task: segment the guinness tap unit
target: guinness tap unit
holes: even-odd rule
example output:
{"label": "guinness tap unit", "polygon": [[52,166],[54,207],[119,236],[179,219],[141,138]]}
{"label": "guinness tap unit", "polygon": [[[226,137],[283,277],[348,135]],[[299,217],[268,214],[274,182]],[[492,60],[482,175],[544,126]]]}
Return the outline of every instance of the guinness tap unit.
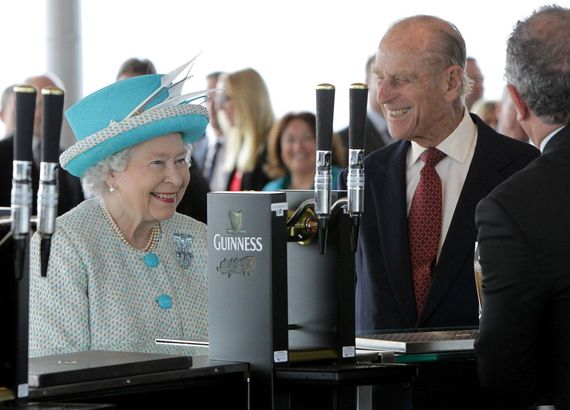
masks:
{"label": "guinness tap unit", "polygon": [[[210,359],[249,362],[251,366],[251,409],[289,408],[286,390],[281,387],[275,377],[275,370],[284,367],[304,366],[310,363],[355,363],[355,320],[354,297],[355,288],[354,255],[351,245],[352,215],[346,191],[331,191],[329,171],[318,161],[318,157],[331,156],[318,152],[330,150],[330,142],[318,144],[317,165],[315,191],[245,192],[214,192],[208,194],[208,245],[209,355]],[[327,101],[327,110],[317,110],[317,114],[325,112],[326,118],[317,118],[317,124],[321,124],[321,131],[317,130],[317,139],[323,138],[323,128],[331,139],[332,130],[332,101]],[[327,98],[334,98],[334,86],[317,87],[317,105]],[[319,90],[325,89],[328,97],[319,96]]]}

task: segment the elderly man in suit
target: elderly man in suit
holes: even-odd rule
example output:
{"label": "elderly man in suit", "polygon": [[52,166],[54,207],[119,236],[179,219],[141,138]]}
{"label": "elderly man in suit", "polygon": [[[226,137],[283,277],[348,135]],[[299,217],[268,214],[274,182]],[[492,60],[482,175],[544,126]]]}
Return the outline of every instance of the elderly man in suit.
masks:
{"label": "elderly man in suit", "polygon": [[498,134],[477,117],[468,113],[463,100],[471,85],[464,72],[466,56],[464,40],[455,25],[433,16],[414,16],[399,21],[392,25],[382,39],[377,50],[373,71],[376,75],[377,97],[387,120],[390,134],[398,141],[367,156],[365,162],[366,181],[364,207],[356,259],[357,281],[356,305],[358,330],[362,330],[474,325],[478,324],[478,309],[473,274],[473,255],[476,233],[474,218],[476,204],[496,186],[539,155],[535,148]]}
{"label": "elderly man in suit", "polygon": [[476,212],[483,280],[483,296],[480,334],[476,344],[480,380],[483,388],[506,407],[532,404],[538,397],[549,393],[553,396],[556,409],[570,409],[570,265],[568,257],[570,246],[570,101],[570,9],[549,5],[538,10],[527,19],[516,24],[507,44],[506,75],[509,91],[516,108],[519,122],[542,153],[540,158],[498,187],[478,205]]}

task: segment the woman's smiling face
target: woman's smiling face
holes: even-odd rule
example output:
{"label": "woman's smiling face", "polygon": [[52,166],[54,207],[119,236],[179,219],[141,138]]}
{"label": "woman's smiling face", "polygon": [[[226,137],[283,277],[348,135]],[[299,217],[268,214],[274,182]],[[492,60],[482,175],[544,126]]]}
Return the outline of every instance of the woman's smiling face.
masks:
{"label": "woman's smiling face", "polygon": [[184,194],[190,180],[189,167],[187,160],[187,151],[184,145],[180,133],[171,133],[139,144],[131,148],[129,160],[125,171],[114,171],[110,184],[118,188],[114,195],[120,195],[120,202],[124,212],[133,215],[134,219],[146,221],[160,221],[168,219],[174,215],[177,206]]}

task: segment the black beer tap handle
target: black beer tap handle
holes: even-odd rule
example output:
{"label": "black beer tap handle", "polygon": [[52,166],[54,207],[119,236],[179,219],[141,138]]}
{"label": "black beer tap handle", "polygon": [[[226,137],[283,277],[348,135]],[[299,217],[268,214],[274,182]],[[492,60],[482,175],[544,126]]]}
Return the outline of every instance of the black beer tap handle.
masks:
{"label": "black beer tap handle", "polygon": [[319,84],[316,90],[316,135],[317,143],[315,184],[315,212],[318,218],[318,222],[320,253],[324,254],[326,250],[328,222],[331,206],[331,191],[332,187],[331,172],[331,159],[332,135],[334,108],[335,87],[330,84]]}
{"label": "black beer tap handle", "polygon": [[349,123],[349,149],[363,150],[364,146],[367,110],[368,90],[368,85],[361,83],[355,83],[350,86],[349,95],[349,110],[350,114]]}
{"label": "black beer tap handle", "polygon": [[347,182],[348,194],[348,209],[351,220],[351,251],[356,252],[358,236],[361,215],[363,211],[364,197],[364,172],[363,163],[364,147],[366,127],[366,119],[368,92],[368,85],[361,83],[356,83],[351,85],[349,94],[350,102],[349,145],[349,165]]}
{"label": "black beer tap handle", "polygon": [[41,238],[40,245],[40,256],[41,276],[46,277],[51,246],[51,237],[55,230],[55,221],[57,214],[59,192],[58,191],[58,166],[59,146],[63,113],[64,91],[56,87],[47,87],[42,89],[43,105],[41,149],[40,182],[38,193],[37,207],[38,223],[37,230]]}
{"label": "black beer tap handle", "polygon": [[335,88],[332,84],[319,84],[316,89],[316,128],[317,150],[324,151],[331,151],[332,143],[332,134],[333,124],[334,108]]}
{"label": "black beer tap handle", "polygon": [[36,89],[28,85],[19,85],[14,87],[14,91],[16,96],[16,122],[14,142],[14,161],[27,161],[32,162],[33,158],[32,151],[32,145],[34,125],[34,121],[36,97]]}
{"label": "black beer tap handle", "polygon": [[42,89],[43,103],[42,129],[41,152],[41,162],[57,163],[59,155],[59,148],[63,114],[64,92],[60,89],[56,87],[47,87]]}

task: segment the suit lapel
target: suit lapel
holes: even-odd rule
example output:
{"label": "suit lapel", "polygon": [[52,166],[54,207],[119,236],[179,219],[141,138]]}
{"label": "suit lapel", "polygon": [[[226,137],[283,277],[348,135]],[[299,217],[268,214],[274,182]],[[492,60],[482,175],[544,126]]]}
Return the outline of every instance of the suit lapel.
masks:
{"label": "suit lapel", "polygon": [[473,158],[463,187],[434,273],[434,277],[426,303],[416,325],[421,326],[435,310],[439,304],[458,274],[462,271],[466,260],[471,261],[473,257],[474,243],[476,239],[475,216],[475,209],[479,201],[484,197],[496,186],[504,180],[504,175],[499,171],[509,164],[509,158],[501,149],[490,128],[476,120],[478,131],[477,142]]}
{"label": "suit lapel", "polygon": [[[392,292],[396,299],[401,315],[410,328],[415,323],[417,315],[413,295],[413,286],[410,270],[408,233],[407,229],[406,198],[406,156],[410,143],[404,141],[395,143],[395,152],[382,158],[376,165],[376,172],[368,180],[376,182],[370,188],[372,200],[372,206],[376,211],[377,223],[380,241],[380,249],[383,256],[386,273]],[[382,266],[376,268],[382,269]]]}

